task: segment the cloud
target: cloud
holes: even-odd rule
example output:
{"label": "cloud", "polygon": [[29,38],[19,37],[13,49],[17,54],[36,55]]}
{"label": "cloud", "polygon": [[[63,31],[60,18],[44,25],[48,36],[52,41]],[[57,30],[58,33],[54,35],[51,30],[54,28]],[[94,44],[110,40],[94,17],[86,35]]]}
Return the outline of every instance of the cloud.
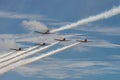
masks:
{"label": "cloud", "polygon": [[48,24],[56,26],[61,26],[66,25],[72,23],[70,22],[51,22]]}
{"label": "cloud", "polygon": [[119,60],[120,59],[120,55],[112,55],[108,57],[111,59]]}
{"label": "cloud", "polygon": [[[84,61],[63,59],[62,60],[54,58],[49,58],[44,60],[43,61],[42,59],[40,63],[32,65],[26,66],[24,66],[18,69],[14,70],[16,72],[24,76],[26,76],[31,77],[29,76],[35,77],[44,78],[42,79],[47,78],[61,79],[74,78],[72,79],[87,77],[85,76],[92,75],[97,75],[112,74],[120,74],[118,71],[120,70],[119,68],[120,66],[119,64],[115,62],[99,61]],[[118,66],[115,66],[116,65]]]}
{"label": "cloud", "polygon": [[115,44],[105,40],[93,40],[93,42],[88,43],[83,46],[95,47],[108,48],[120,48],[120,45],[119,44]]}
{"label": "cloud", "polygon": [[22,22],[22,24],[25,28],[30,30],[31,31],[37,31],[35,30],[40,31],[44,31],[48,29],[46,25],[42,23],[35,20],[27,21],[26,20]]}
{"label": "cloud", "polygon": [[97,32],[108,35],[120,35],[120,28],[118,27],[109,27],[101,26],[103,27],[99,26],[95,26],[91,24],[89,24],[85,27],[82,27],[78,29],[79,28],[75,28],[75,30],[78,30],[92,32]]}
{"label": "cloud", "polygon": [[44,19],[48,19],[42,15],[38,15],[28,14],[19,14],[14,12],[10,12],[0,11],[0,16],[1,18],[5,18],[18,19],[33,19],[37,20]]}
{"label": "cloud", "polygon": [[13,47],[16,47],[16,43],[14,38],[13,35],[2,34],[4,35],[0,35],[0,51],[3,51],[4,49],[4,51],[9,49]]}
{"label": "cloud", "polygon": [[[27,36],[31,34],[23,34],[25,35],[19,34],[0,34],[0,51],[6,53],[4,52],[8,52],[10,49],[11,48],[17,48],[22,47],[23,48],[27,46],[27,45],[22,44],[18,43],[17,43],[21,37],[21,39],[24,39],[26,37],[27,39],[26,35]],[[30,37],[31,36],[29,36],[29,37]],[[2,53],[1,52],[1,54],[2,54]]]}
{"label": "cloud", "polygon": [[[93,42],[83,43],[81,43],[81,44],[74,48],[71,49],[75,51],[83,52],[88,51],[93,49],[91,48],[120,48],[120,45],[119,44],[115,44],[105,40],[89,40]],[[69,44],[69,43],[68,42],[68,44]]]}

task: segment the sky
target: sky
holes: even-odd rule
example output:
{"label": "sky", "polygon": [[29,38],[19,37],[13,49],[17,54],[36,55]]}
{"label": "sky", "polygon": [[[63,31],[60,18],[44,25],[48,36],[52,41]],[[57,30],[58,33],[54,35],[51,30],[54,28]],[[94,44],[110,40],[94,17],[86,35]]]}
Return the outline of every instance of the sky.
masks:
{"label": "sky", "polygon": [[21,67],[15,69],[5,74],[0,76],[0,80],[27,80],[25,79],[32,80],[62,80],[60,79],[67,80],[102,80],[119,80],[120,78],[120,54],[119,56],[120,48],[120,25],[119,18],[120,20],[120,15],[117,15],[110,18],[101,20],[78,26],[75,28],[65,30],[58,32],[55,34],[43,35],[34,33],[35,30],[42,31],[44,31],[49,28],[50,30],[59,28],[59,27],[76,22],[76,21],[81,20],[90,16],[93,16],[109,10],[116,7],[120,5],[120,0],[49,0],[51,1],[45,0],[10,0],[12,1],[6,0],[0,0],[0,53],[1,55],[10,52],[9,48],[15,48],[19,47],[26,48],[30,47],[34,45],[34,43],[38,43],[42,42],[53,43],[55,38],[60,38],[65,37],[74,41],[67,42],[63,42],[54,46],[55,47],[53,47],[41,53],[46,53],[61,47],[72,44],[76,42],[75,40],[78,39],[87,39],[93,41],[85,44],[81,44],[73,48],[64,51],[44,59],[33,63],[28,65],[25,65]]}

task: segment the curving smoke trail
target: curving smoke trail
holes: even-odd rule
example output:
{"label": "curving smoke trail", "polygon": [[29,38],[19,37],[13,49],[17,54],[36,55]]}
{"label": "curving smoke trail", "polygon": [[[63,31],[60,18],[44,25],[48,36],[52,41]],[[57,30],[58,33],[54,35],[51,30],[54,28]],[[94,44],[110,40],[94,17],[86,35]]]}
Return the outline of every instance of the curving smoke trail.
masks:
{"label": "curving smoke trail", "polygon": [[1,55],[0,54],[0,59],[2,59],[10,55],[16,51],[11,51],[11,52]]}
{"label": "curving smoke trail", "polygon": [[35,49],[39,47],[38,45],[36,46],[32,46],[34,47],[28,48],[28,49],[24,51],[20,51],[19,53],[19,51],[13,54],[11,54],[11,55],[6,57],[2,59],[0,59],[0,63],[4,62],[16,57],[24,54]]}
{"label": "curving smoke trail", "polygon": [[35,50],[27,53],[23,55],[21,55],[10,60],[2,63],[0,64],[0,68],[2,68],[16,62],[27,57],[38,53],[43,51],[44,50],[45,50],[57,44],[58,42],[59,44],[58,40],[57,42],[55,42],[49,45]]}
{"label": "curving smoke trail", "polygon": [[102,13],[95,16],[91,16],[89,17],[78,21],[69,25],[66,25],[61,27],[57,29],[52,30],[51,33],[52,33],[64,30],[72,28],[85,24],[96,21],[109,18],[116,15],[120,14],[120,6],[117,7]]}
{"label": "curving smoke trail", "polygon": [[57,53],[65,50],[75,46],[81,43],[79,42],[75,43],[74,44],[63,47],[50,52],[46,54],[43,54],[43,55],[32,58],[25,60],[23,60],[14,64],[7,66],[1,69],[0,70],[0,75],[1,75],[15,68],[28,64],[35,62],[42,59],[50,56]]}

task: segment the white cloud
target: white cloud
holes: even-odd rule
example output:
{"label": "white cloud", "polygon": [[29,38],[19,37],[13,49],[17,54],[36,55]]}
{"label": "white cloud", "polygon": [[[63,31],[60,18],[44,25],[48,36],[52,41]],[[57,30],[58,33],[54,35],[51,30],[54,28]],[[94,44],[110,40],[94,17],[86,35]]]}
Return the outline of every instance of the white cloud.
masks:
{"label": "white cloud", "polygon": [[35,30],[40,31],[44,31],[48,29],[46,25],[42,23],[35,20],[30,20],[32,21],[23,21],[22,24],[25,28],[30,30],[33,31],[37,31]]}
{"label": "white cloud", "polygon": [[4,40],[0,40],[0,46],[1,44],[0,48],[6,48],[15,47],[16,45],[15,46],[15,41],[11,39],[12,40],[6,39],[2,39]]}
{"label": "white cloud", "polygon": [[[73,78],[73,79],[77,78],[81,78],[89,75],[97,75],[112,74],[120,74],[118,71],[120,70],[119,68],[120,66],[118,63],[114,62],[98,61],[83,61],[75,60],[71,60],[63,59],[65,60],[61,59],[63,60],[52,58],[48,58],[50,59],[41,60],[41,62],[37,64],[21,67],[21,68],[14,70],[15,71],[24,76],[32,76],[42,78],[47,78],[62,79]],[[116,65],[118,66],[115,66]]]}
{"label": "white cloud", "polygon": [[108,58],[112,59],[116,59],[114,60],[120,59],[120,55],[112,55]]}
{"label": "white cloud", "polygon": [[[119,44],[115,44],[105,40],[90,40],[91,42],[86,43],[82,43],[79,45],[71,49],[75,51],[83,52],[87,51],[92,50],[93,47],[93,49],[96,48],[120,48],[120,45]],[[68,44],[69,44],[69,43],[68,42]]]}
{"label": "white cloud", "polygon": [[120,45],[119,44],[115,44],[105,40],[93,40],[93,42],[90,42],[84,45],[84,46],[95,47],[108,48],[120,48]]}
{"label": "white cloud", "polygon": [[48,24],[56,26],[61,26],[66,25],[72,23],[70,22],[51,22]]}
{"label": "white cloud", "polygon": [[112,27],[108,26],[110,27],[101,26],[103,27],[99,26],[95,26],[91,24],[88,24],[88,25],[84,27],[80,27],[79,29],[77,28],[75,28],[75,30],[79,30],[91,32],[97,32],[108,35],[120,35],[120,27]]}
{"label": "white cloud", "polygon": [[10,12],[0,11],[0,16],[1,18],[5,18],[18,19],[32,19],[39,20],[44,19],[42,20],[47,19],[47,18],[42,15],[38,15],[30,14],[19,14],[14,12]]}
{"label": "white cloud", "polygon": [[8,50],[13,47],[16,47],[16,42],[13,36],[14,35],[10,35],[4,34],[2,35],[1,33],[0,38],[0,51],[1,51],[5,50],[3,51]]}

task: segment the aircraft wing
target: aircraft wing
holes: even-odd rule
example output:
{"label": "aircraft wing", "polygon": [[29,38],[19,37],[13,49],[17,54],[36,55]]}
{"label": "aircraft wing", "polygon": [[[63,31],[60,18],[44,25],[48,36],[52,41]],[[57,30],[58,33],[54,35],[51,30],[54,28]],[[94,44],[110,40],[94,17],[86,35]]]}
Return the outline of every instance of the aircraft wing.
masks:
{"label": "aircraft wing", "polygon": [[18,50],[16,49],[12,49],[12,48],[9,50]]}
{"label": "aircraft wing", "polygon": [[43,32],[35,31],[34,32],[38,33],[43,34]]}
{"label": "aircraft wing", "polygon": [[69,40],[63,40],[59,39],[55,39],[53,40],[62,41],[71,41]]}
{"label": "aircraft wing", "polygon": [[59,39],[53,39],[59,41],[61,40]]}
{"label": "aircraft wing", "polygon": [[17,49],[12,49],[12,48],[9,50],[20,51]]}

